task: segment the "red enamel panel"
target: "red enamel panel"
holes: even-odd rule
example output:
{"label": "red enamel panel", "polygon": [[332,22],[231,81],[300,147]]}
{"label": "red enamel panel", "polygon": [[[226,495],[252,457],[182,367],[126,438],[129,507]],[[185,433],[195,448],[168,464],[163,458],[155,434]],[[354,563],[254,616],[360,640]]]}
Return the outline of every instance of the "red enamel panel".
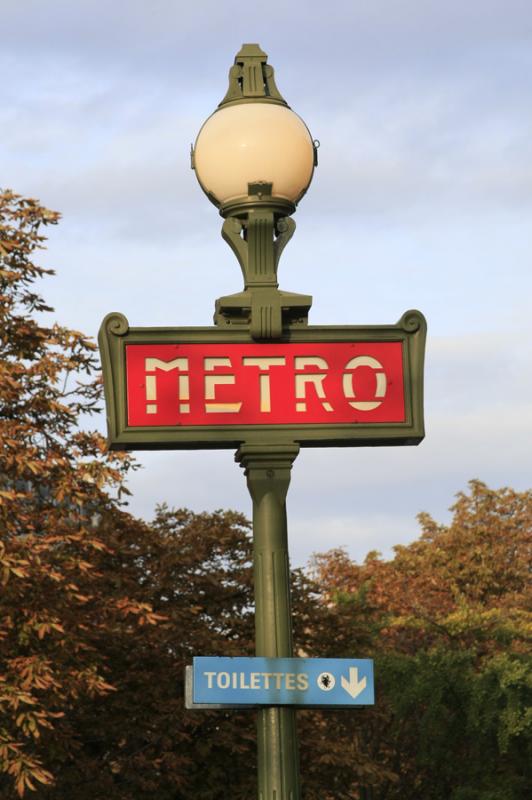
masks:
{"label": "red enamel panel", "polygon": [[403,346],[401,342],[332,342],[327,343],[237,344],[192,344],[126,345],[128,425],[132,427],[326,424],[397,423],[405,421]]}

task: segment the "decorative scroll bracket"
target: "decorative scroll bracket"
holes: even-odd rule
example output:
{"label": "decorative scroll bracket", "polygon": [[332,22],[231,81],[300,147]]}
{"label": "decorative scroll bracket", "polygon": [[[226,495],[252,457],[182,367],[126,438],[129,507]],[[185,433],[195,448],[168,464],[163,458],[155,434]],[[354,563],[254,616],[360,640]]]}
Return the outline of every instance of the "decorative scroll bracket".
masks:
{"label": "decorative scroll bracket", "polygon": [[239,293],[219,298],[216,302],[214,321],[219,326],[235,325],[249,327],[252,338],[257,340],[281,338],[284,327],[308,325],[308,313],[312,303],[312,297],[305,295],[278,290],[277,270],[282,251],[293,235],[296,225],[289,215],[294,209],[293,203],[275,201],[271,195],[272,184],[263,182],[249,183],[249,194],[245,201],[223,208],[222,213],[226,218],[222,228],[222,236],[237,257],[244,277],[244,291]]}

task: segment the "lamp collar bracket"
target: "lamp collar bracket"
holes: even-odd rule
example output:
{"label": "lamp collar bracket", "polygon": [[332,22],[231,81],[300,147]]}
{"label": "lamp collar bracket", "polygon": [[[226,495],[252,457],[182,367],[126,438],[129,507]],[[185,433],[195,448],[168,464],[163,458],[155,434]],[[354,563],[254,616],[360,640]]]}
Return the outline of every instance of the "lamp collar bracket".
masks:
{"label": "lamp collar bracket", "polygon": [[260,181],[248,184],[248,197],[239,198],[222,208],[220,212],[225,219],[222,229],[222,236],[238,259],[244,279],[244,292],[217,299],[214,321],[219,326],[235,325],[248,327],[252,338],[259,340],[280,338],[286,328],[305,326],[308,321],[308,314],[312,301],[310,296],[280,291],[278,287],[277,272],[280,256],[285,246],[294,233],[295,223],[290,215],[295,209],[294,204],[271,196],[272,183]]}

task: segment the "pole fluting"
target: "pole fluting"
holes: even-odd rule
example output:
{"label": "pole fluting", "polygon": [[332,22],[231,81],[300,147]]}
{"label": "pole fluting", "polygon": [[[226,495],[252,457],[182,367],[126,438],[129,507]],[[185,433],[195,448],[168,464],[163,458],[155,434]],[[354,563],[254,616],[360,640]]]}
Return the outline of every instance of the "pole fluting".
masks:
{"label": "pole fluting", "polygon": [[[291,467],[299,451],[299,445],[247,444],[241,446],[235,457],[244,469],[253,507],[256,655],[269,658],[293,657],[293,652],[286,508],[286,497],[290,481]],[[274,706],[258,710],[257,732],[258,738],[258,800],[300,800],[298,744],[294,709]]]}

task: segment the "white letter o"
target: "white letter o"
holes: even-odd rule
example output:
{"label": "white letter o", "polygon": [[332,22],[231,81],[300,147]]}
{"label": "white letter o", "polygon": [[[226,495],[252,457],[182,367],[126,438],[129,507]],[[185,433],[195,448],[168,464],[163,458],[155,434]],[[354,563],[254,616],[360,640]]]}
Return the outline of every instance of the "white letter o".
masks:
{"label": "white letter o", "polygon": [[376,372],[376,385],[375,398],[384,398],[387,388],[387,379],[381,363],[371,356],[357,356],[349,361],[345,366],[344,370],[354,370],[350,372],[344,371],[343,378],[343,388],[344,394],[350,405],[357,410],[364,411],[371,411],[381,406],[382,400],[368,401],[357,401],[348,399],[357,397],[356,396],[353,385],[353,381],[354,371],[361,366],[367,366],[380,371]]}

